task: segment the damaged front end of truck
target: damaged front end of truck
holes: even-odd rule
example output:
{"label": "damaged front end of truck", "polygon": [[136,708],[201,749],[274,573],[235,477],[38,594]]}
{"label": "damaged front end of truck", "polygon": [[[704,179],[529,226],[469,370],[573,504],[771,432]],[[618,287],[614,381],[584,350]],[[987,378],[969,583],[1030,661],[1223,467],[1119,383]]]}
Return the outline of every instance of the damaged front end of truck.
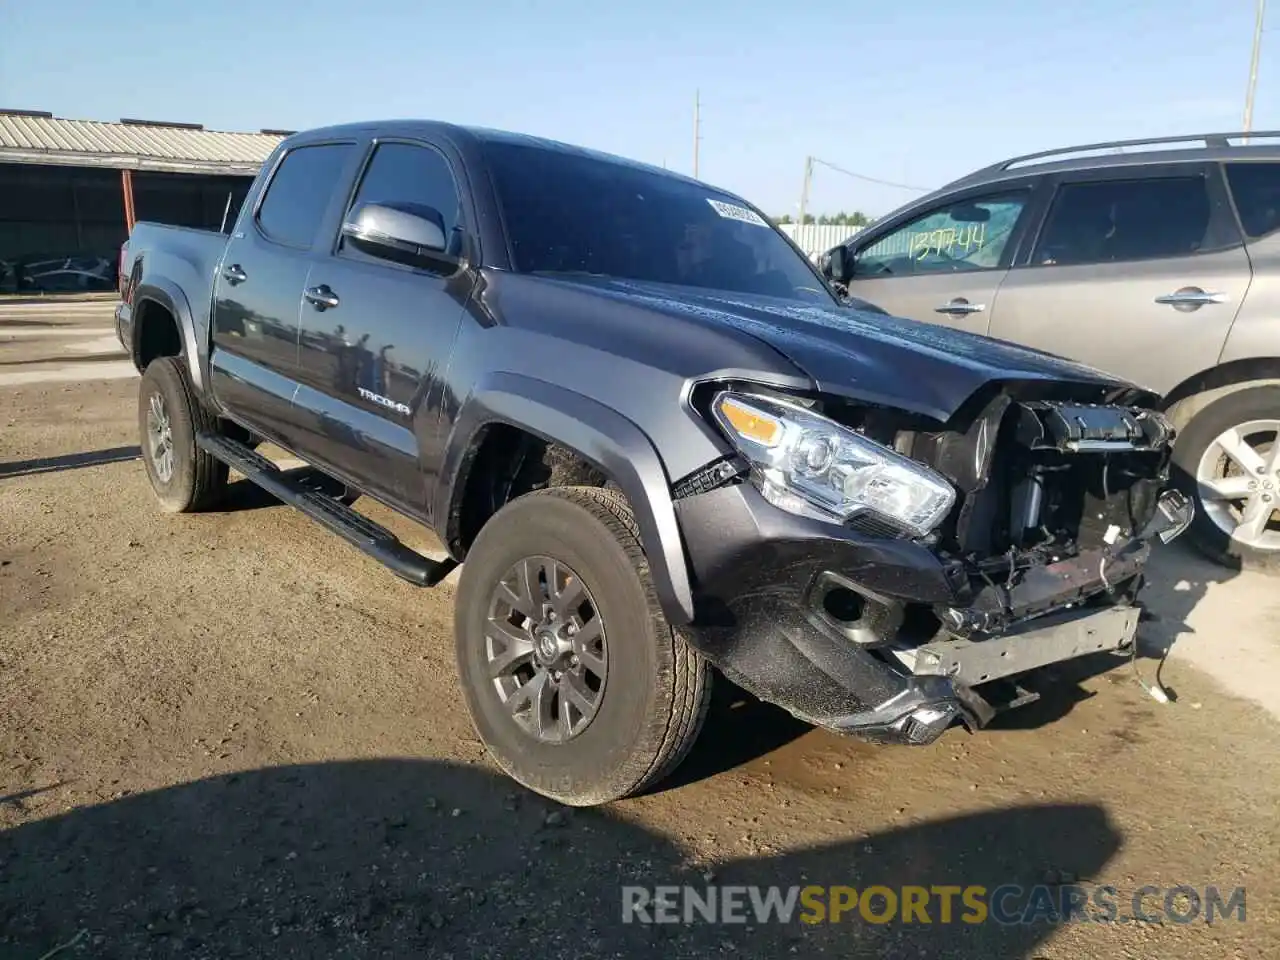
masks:
{"label": "damaged front end of truck", "polygon": [[1191,505],[1168,484],[1173,429],[1148,395],[1136,390],[1109,391],[1043,381],[1033,384],[990,384],[945,423],[840,397],[781,395],[742,384],[703,385],[694,402],[731,442],[737,453],[676,485],[676,505],[696,579],[697,618],[689,630],[690,641],[733,681],[815,725],[876,740],[928,744],[958,719],[971,729],[982,728],[998,711],[1036,698],[1024,682],[1040,668],[1102,651],[1127,651],[1135,641],[1144,571],[1154,542],[1173,540],[1191,521]]}

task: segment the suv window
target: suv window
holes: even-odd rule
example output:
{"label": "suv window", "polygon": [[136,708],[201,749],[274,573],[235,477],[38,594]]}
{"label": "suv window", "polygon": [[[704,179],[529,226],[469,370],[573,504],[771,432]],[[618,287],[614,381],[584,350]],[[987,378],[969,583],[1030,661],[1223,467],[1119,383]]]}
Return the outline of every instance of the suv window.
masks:
{"label": "suv window", "polygon": [[1227,178],[1244,232],[1250,239],[1262,237],[1280,227],[1280,163],[1262,162],[1241,162],[1225,164]]}
{"label": "suv window", "polygon": [[1210,225],[1211,207],[1206,179],[1200,176],[1136,180],[1115,180],[1064,184],[1056,194],[1032,260],[1033,265],[1064,265],[1115,262],[1190,255],[1202,249]]}
{"label": "suv window", "polygon": [[327,144],[301,147],[289,151],[276,169],[257,213],[258,224],[269,238],[292,246],[309,247],[313,241],[322,218],[352,149],[352,144]]}
{"label": "suv window", "polygon": [[[449,253],[457,256],[460,252],[461,233],[458,229],[460,217],[460,194],[447,160],[436,150],[428,147],[401,143],[385,143],[377,146],[353,200],[352,207],[364,202],[426,205],[438,211],[443,216],[445,236],[449,238]],[[344,237],[341,249],[347,246]]]}
{"label": "suv window", "polygon": [[1024,192],[952,203],[923,215],[893,230],[859,252],[855,258],[854,271],[856,276],[905,276],[929,273],[987,269],[999,266],[1012,233],[1027,202],[1028,195]]}

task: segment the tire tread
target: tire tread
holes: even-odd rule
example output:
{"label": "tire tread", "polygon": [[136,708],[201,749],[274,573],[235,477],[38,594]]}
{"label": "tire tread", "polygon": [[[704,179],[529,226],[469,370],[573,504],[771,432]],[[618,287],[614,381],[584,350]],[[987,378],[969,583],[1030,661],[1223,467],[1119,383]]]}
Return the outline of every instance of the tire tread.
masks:
{"label": "tire tread", "polygon": [[143,375],[171,386],[182,402],[171,411],[170,417],[184,419],[193,439],[192,476],[190,494],[164,505],[175,512],[199,512],[214,506],[222,496],[227,482],[228,470],[226,466],[194,443],[194,438],[201,433],[217,433],[217,419],[196,399],[181,357],[158,357],[149,364]]}
{"label": "tire tread", "polygon": [[634,785],[628,793],[640,792],[654,785],[674,770],[687,755],[696,740],[708,711],[712,686],[709,666],[666,621],[651,578],[647,558],[642,548],[639,529],[630,506],[623,495],[614,489],[593,487],[553,487],[529,495],[555,496],[575,503],[595,515],[609,530],[627,555],[642,582],[656,635],[669,637],[672,669],[672,703],[665,730],[654,756],[644,769],[639,771]]}
{"label": "tire tread", "polygon": [[1175,442],[1173,461],[1175,483],[1196,504],[1196,515],[1186,535],[1192,546],[1206,558],[1229,569],[1276,570],[1280,565],[1280,551],[1261,551],[1236,542],[1222,532],[1204,512],[1199,498],[1196,471],[1202,454],[1221,432],[1228,427],[1260,417],[1269,418],[1280,412],[1280,386],[1247,387],[1220,397],[1201,409],[1180,432]]}

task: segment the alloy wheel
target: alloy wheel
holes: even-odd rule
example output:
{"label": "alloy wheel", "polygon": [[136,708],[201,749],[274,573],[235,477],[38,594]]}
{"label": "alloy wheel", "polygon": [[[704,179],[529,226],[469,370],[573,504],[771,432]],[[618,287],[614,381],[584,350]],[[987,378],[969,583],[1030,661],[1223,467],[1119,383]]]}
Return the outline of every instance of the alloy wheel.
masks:
{"label": "alloy wheel", "polygon": [[543,743],[564,743],[584,731],[596,716],[604,695],[608,669],[608,652],[604,622],[592,594],[579,575],[566,564],[542,555],[518,560],[495,585],[489,604],[485,628],[485,655],[493,686],[511,718],[527,733]]}
{"label": "alloy wheel", "polygon": [[1204,511],[1216,526],[1240,544],[1261,551],[1280,551],[1280,420],[1261,419],[1246,422],[1223,432],[1206,449],[1198,464],[1196,479]]}
{"label": "alloy wheel", "polygon": [[157,477],[163,483],[168,483],[174,474],[174,447],[171,421],[167,411],[163,397],[157,392],[150,395],[147,416],[147,428],[149,456]]}

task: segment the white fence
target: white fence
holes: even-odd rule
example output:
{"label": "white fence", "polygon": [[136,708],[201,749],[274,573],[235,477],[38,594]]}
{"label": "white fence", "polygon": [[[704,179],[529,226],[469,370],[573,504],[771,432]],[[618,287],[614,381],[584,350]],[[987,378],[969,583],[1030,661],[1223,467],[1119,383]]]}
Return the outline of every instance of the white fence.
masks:
{"label": "white fence", "polygon": [[809,224],[802,226],[795,224],[781,224],[780,229],[794,240],[809,257],[815,258],[830,249],[841,244],[859,232],[862,228],[849,226]]}

